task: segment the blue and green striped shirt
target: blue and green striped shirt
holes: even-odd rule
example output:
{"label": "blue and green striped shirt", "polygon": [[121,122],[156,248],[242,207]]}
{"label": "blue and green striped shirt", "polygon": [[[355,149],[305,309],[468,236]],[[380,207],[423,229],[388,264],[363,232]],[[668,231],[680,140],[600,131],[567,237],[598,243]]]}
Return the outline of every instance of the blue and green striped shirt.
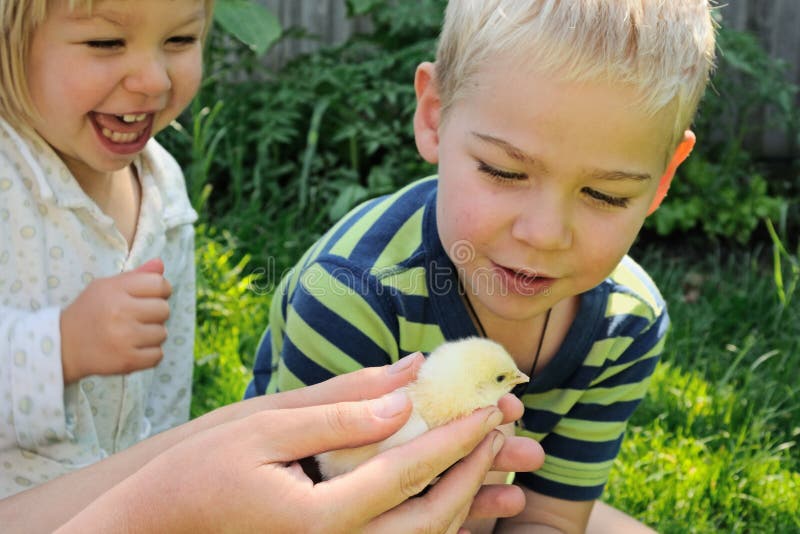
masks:
{"label": "blue and green striped shirt", "polygon": [[[364,367],[385,365],[415,351],[429,352],[445,341],[478,335],[460,294],[456,270],[444,250],[438,236],[436,220],[436,180],[430,178],[413,183],[394,194],[369,201],[353,210],[307,251],[292,271],[281,282],[272,301],[270,320],[257,353],[253,379],[247,390],[246,397],[302,387]],[[518,473],[515,480],[538,493],[571,500],[591,500],[600,496],[621,443],[627,421],[643,397],[662,348],[669,322],[664,301],[648,275],[627,256],[604,282],[580,296],[580,308],[559,350],[521,398],[526,408],[517,432],[540,441],[547,455],[544,467],[533,473]]]}

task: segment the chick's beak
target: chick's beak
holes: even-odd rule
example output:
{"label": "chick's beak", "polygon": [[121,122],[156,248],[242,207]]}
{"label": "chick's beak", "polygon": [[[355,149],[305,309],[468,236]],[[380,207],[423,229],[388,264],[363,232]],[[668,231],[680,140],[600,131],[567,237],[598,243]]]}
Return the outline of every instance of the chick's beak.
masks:
{"label": "chick's beak", "polygon": [[515,375],[512,379],[510,383],[512,385],[516,385],[526,383],[529,381],[529,377],[525,374],[518,370]]}

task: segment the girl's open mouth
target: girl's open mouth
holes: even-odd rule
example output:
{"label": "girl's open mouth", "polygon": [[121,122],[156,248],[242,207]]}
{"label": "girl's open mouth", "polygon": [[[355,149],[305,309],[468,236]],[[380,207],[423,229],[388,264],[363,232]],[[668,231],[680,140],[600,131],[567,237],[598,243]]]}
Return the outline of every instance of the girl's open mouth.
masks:
{"label": "girl's open mouth", "polygon": [[120,115],[92,112],[90,116],[93,125],[103,146],[112,152],[123,155],[136,153],[142,150],[149,139],[154,117],[154,113],[137,113]]}

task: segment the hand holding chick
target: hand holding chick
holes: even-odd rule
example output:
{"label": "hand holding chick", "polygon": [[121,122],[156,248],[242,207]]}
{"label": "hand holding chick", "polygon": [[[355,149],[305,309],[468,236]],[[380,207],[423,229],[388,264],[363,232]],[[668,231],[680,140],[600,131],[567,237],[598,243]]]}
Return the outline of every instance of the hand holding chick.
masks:
{"label": "hand holding chick", "polygon": [[443,425],[452,420],[466,415],[479,408],[497,404],[499,399],[519,384],[527,382],[529,378],[519,370],[511,357],[503,347],[497,343],[483,338],[467,338],[459,341],[445,343],[432,352],[420,369],[416,380],[404,388],[412,402],[413,410],[408,422],[397,432],[383,441],[365,446],[322,453],[316,456],[323,479],[329,479],[352,470],[362,463],[383,451],[407,442],[430,429]]}

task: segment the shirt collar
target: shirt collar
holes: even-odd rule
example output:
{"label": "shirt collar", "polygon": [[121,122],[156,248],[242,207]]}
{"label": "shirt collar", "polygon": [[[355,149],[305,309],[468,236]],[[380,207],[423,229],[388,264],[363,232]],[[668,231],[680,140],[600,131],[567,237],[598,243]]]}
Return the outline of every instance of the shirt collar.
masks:
{"label": "shirt collar", "polygon": [[[14,162],[23,179],[34,184],[42,201],[51,202],[65,209],[85,209],[92,213],[100,220],[111,223],[111,219],[102,212],[91,198],[83,191],[78,182],[56,152],[36,133],[22,135],[0,117],[0,131],[16,150],[16,154],[7,154],[8,158]],[[150,139],[145,148],[133,161],[142,188],[143,198],[147,195],[157,203],[157,209],[162,210],[164,222],[167,228],[182,224],[194,222],[198,216],[192,208],[187,197],[182,173],[174,160],[154,139]]]}

